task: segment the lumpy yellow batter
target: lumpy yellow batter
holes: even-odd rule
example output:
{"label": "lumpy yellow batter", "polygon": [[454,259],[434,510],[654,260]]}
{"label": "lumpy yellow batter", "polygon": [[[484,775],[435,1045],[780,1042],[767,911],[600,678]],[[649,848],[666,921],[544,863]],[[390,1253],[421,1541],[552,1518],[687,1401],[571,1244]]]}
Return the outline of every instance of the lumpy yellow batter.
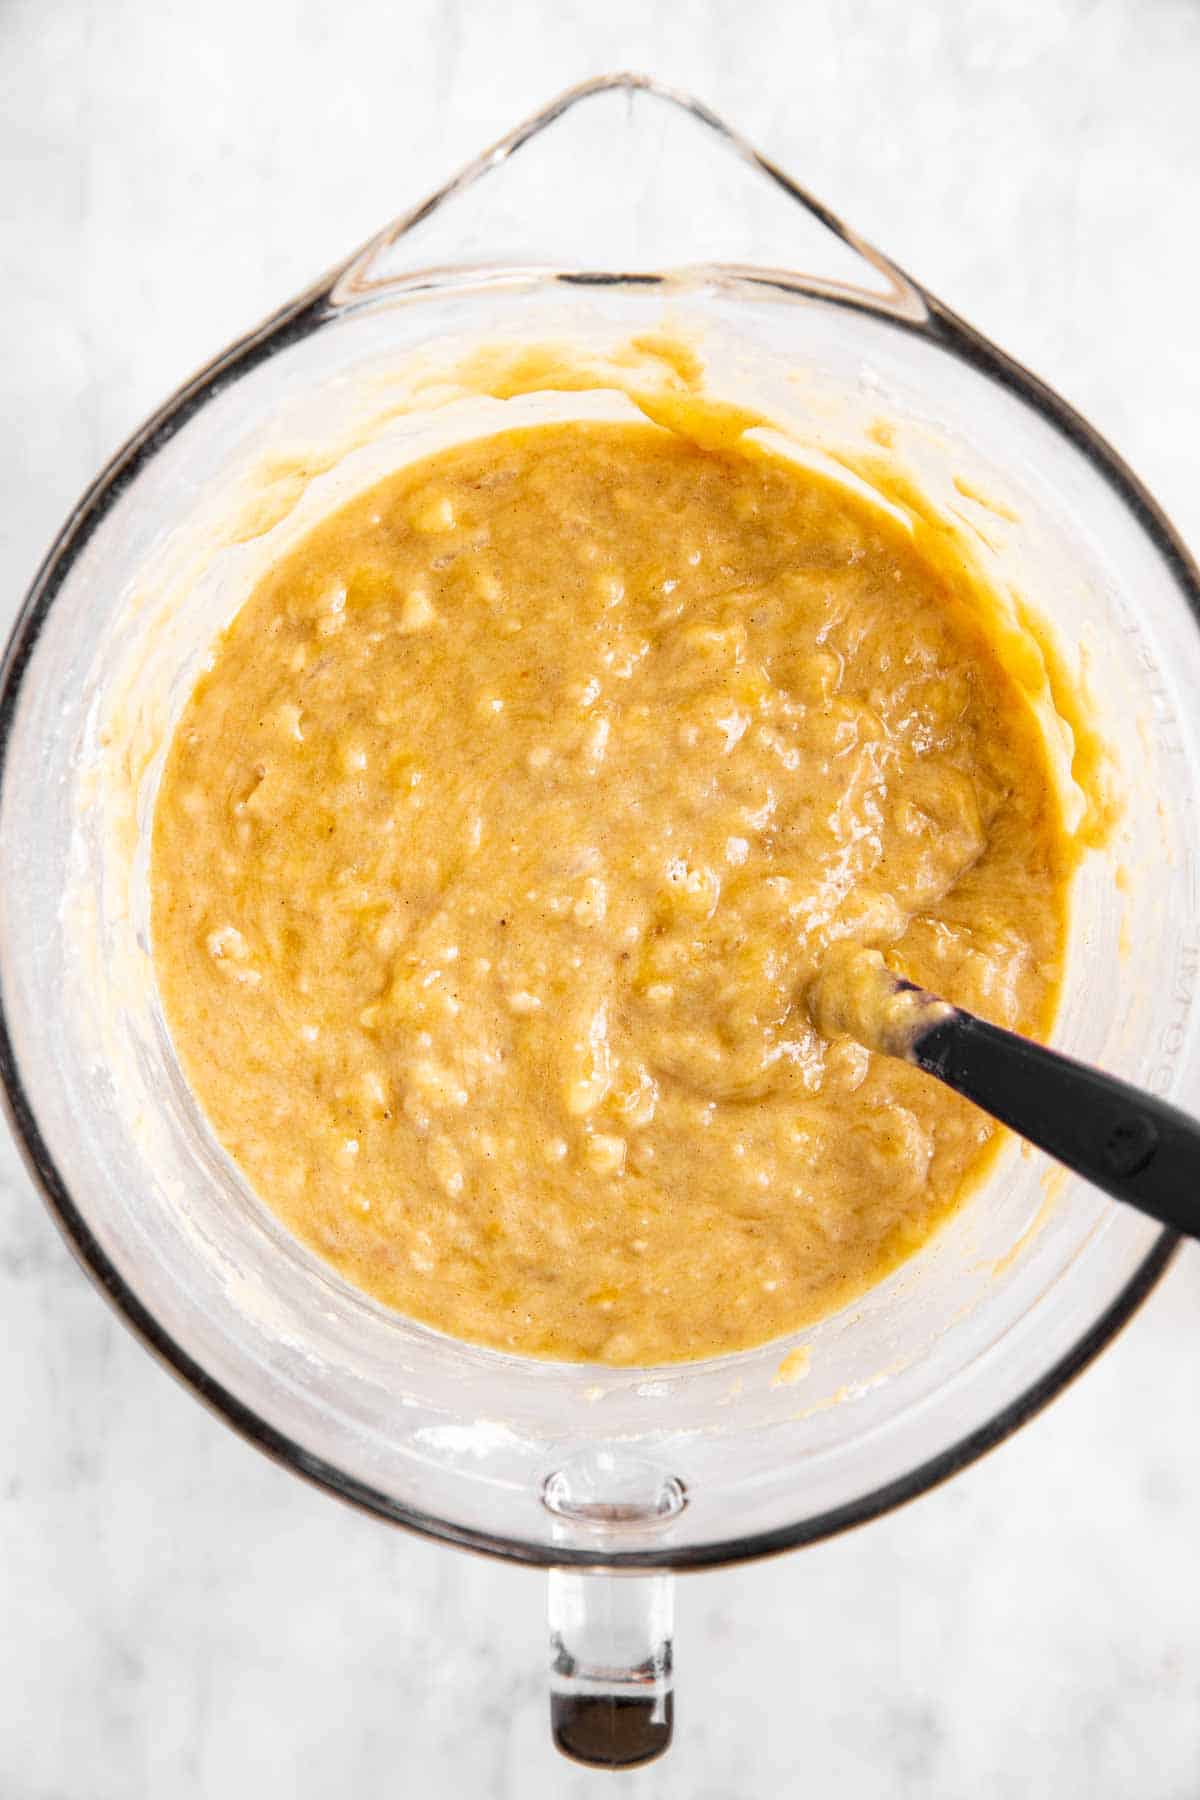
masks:
{"label": "lumpy yellow batter", "polygon": [[1035,1033],[1047,1024],[1060,972],[1067,854],[1042,742],[1029,709],[946,576],[924,561],[897,524],[838,486],[759,450],[708,450],[653,425],[574,424],[531,428],[471,443],[396,474],[320,525],[264,579],[222,638],[177,727],[157,803],[152,859],[153,945],[165,1012],[186,1074],[217,1136],[263,1198],[303,1241],[379,1300],[449,1333],[519,1353],[632,1365],[752,1347],[838,1308],[921,1244],[978,1172],[993,1131],[983,1116],[915,1070],[814,1030],[803,997],[829,946],[885,948],[893,968],[987,1017]]}

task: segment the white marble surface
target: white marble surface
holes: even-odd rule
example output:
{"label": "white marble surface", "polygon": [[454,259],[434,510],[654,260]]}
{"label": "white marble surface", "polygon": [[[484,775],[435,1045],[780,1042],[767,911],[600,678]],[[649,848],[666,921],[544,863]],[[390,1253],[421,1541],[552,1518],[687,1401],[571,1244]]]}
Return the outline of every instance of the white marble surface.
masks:
{"label": "white marble surface", "polygon": [[[401,1794],[525,1800],[606,1792],[727,1800],[799,1795],[1192,1800],[1200,1785],[1200,1256],[1189,1250],[1124,1338],[1054,1409],[981,1466],[903,1513],[815,1552],[682,1584],[679,1629],[681,1734],[670,1760],[635,1777],[594,1777],[557,1761],[545,1740],[541,1580],[395,1535],[300,1485],[241,1444],[151,1362],[76,1272],[6,1142],[0,1150],[0,1788],[3,1800],[182,1800]],[[1053,380],[1125,450],[1194,542],[1200,542],[1200,336],[1197,332],[1200,12],[1185,0],[912,1],[666,0],[345,3],[209,0],[201,7],[119,0],[4,0],[0,7],[0,607],[10,612],[59,520],[97,464],[183,374],[513,121],[574,79],[630,65],[696,90],[971,318]]]}

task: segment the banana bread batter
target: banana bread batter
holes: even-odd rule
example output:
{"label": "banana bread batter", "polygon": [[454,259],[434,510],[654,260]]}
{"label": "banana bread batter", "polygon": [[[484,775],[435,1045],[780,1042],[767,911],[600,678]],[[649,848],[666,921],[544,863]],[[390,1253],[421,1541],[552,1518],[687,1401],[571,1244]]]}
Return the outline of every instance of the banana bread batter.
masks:
{"label": "banana bread batter", "polygon": [[385,1304],[446,1332],[516,1353],[632,1365],[706,1356],[760,1344],[839,1308],[922,1244],[979,1172],[995,1127],[916,1070],[816,1032],[803,996],[831,945],[884,949],[894,969],[1000,1023],[1037,1034],[1048,1025],[1059,977],[1069,856],[1038,726],[979,623],[897,524],[846,489],[761,450],[708,449],[649,423],[544,425],[473,442],[398,472],[320,525],[263,580],[221,639],[181,718],[163,775],[152,843],[152,924],[159,988],[180,1061],[216,1135],[259,1194],[301,1240]]}

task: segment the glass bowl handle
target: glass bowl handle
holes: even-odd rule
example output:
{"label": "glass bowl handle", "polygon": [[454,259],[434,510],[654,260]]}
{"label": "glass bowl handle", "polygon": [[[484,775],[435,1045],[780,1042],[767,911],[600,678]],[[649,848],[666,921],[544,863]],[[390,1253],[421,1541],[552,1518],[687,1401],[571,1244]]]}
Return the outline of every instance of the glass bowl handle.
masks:
{"label": "glass bowl handle", "polygon": [[667,1573],[633,1574],[555,1568],[549,1573],[548,1604],[550,1635],[550,1713],[553,1741],[560,1752],[575,1761],[594,1768],[627,1769],[649,1762],[668,1750],[673,1732],[673,1646],[674,1578]]}

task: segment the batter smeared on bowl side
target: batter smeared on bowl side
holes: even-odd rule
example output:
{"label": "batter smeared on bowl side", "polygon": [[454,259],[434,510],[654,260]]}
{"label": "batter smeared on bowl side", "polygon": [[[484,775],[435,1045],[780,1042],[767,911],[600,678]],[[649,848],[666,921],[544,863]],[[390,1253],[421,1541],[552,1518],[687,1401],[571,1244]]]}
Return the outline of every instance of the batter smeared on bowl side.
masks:
{"label": "batter smeared on bowl side", "polygon": [[921,1244],[978,1172],[994,1128],[917,1071],[815,1031],[803,996],[831,944],[886,949],[891,967],[989,1018],[1035,1034],[1047,1025],[1059,979],[1068,855],[1039,729],[980,625],[896,523],[837,485],[760,451],[708,450],[657,426],[590,423],[535,427],[464,445],[394,475],[319,526],[266,576],[222,638],[177,727],[157,803],[152,865],[154,955],[165,1011],[184,1070],[217,1136],[263,1199],[300,1238],[381,1301],[451,1334],[521,1353],[628,1365],[737,1351],[791,1331],[848,1301]]}

